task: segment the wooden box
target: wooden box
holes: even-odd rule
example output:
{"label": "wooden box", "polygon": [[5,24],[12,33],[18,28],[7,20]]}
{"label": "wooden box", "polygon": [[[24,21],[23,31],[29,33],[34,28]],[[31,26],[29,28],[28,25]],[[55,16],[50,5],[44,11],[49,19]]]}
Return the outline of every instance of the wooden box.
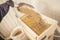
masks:
{"label": "wooden box", "polygon": [[[27,26],[29,25],[25,24],[22,20],[18,20],[20,21],[22,26],[23,26],[23,29],[25,33],[30,39],[31,40],[44,40],[42,39],[47,40],[48,40],[48,39],[53,40],[53,39],[54,32],[57,27],[57,21],[54,20],[50,18],[43,15],[44,20],[51,24],[51,26],[44,30],[40,35],[36,34],[36,32],[35,32],[29,27]],[[43,28],[42,27],[42,29],[43,29]],[[51,38],[52,38],[52,39],[51,39]]]}
{"label": "wooden box", "polygon": [[[19,19],[20,22],[23,27],[23,29],[25,33],[30,38],[30,40],[53,40],[53,35],[56,28],[57,28],[57,21],[54,20],[44,15],[41,14],[38,14],[38,15],[40,15],[41,18],[42,18],[42,21],[44,21],[44,22],[42,22],[40,21],[42,23],[42,27],[40,27],[40,29],[39,28],[40,25],[38,26],[37,22],[40,22],[38,21],[39,18],[38,17],[36,17],[37,15],[35,15],[33,13],[35,13],[35,10],[33,10],[31,11],[31,9],[27,9],[25,8],[25,9],[22,8],[22,9],[19,10],[26,14],[25,16],[23,16]],[[30,15],[35,16],[36,19],[33,18],[33,19],[30,18],[31,16]],[[47,24],[44,26],[44,22]],[[32,14],[29,14],[29,13],[32,13]],[[36,12],[37,14],[38,12]],[[37,20],[37,21],[36,21]],[[47,25],[47,26],[46,26]]]}

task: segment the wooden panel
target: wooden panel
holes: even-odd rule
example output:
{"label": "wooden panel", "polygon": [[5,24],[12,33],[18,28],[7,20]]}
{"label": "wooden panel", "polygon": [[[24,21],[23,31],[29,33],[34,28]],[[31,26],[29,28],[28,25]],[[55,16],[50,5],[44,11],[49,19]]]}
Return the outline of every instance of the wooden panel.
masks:
{"label": "wooden panel", "polygon": [[27,26],[28,24],[28,28],[29,26],[35,33],[39,35],[51,25],[49,24],[44,22],[44,21],[41,16],[42,15],[40,15],[36,12],[33,10],[26,7],[22,7],[21,9],[20,7],[20,11],[26,14],[27,15],[21,18],[21,19]]}

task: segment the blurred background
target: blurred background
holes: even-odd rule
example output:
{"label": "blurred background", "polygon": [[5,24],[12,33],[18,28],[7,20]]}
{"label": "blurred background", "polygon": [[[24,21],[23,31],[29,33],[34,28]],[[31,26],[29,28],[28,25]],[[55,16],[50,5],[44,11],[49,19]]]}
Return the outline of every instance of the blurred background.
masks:
{"label": "blurred background", "polygon": [[[58,25],[60,26],[60,0],[13,0],[15,5],[16,4],[23,2],[30,4],[34,6],[36,10],[45,15],[54,19],[58,21]],[[8,0],[0,0],[0,4],[1,4],[7,1]],[[60,31],[60,27],[57,28],[59,28],[58,31]],[[58,34],[57,31],[56,33]],[[59,38],[58,40],[60,40]],[[60,35],[60,34],[59,33],[59,35]]]}

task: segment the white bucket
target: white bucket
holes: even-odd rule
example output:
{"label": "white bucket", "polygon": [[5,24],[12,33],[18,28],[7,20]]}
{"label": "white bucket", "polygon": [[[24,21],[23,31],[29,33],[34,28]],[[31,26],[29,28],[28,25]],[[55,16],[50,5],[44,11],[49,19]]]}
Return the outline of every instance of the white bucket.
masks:
{"label": "white bucket", "polygon": [[28,40],[27,36],[25,35],[22,29],[23,28],[18,27],[14,29],[11,34],[9,39],[16,40]]}

